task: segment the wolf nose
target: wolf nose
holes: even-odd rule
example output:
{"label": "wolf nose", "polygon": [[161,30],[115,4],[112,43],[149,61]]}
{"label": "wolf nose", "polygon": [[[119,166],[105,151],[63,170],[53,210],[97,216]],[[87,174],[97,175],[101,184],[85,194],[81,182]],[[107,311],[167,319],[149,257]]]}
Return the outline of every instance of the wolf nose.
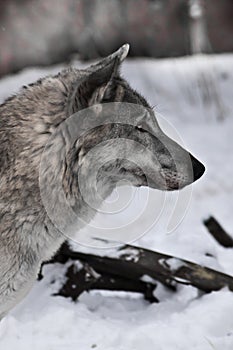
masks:
{"label": "wolf nose", "polygon": [[204,174],[205,170],[205,166],[203,164],[190,154],[191,162],[192,162],[193,172],[193,176],[195,182],[197,180]]}

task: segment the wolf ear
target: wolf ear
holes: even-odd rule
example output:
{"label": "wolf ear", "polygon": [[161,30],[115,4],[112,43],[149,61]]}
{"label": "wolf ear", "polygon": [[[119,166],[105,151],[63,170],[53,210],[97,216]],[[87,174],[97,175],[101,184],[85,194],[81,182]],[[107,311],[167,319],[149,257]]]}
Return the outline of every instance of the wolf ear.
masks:
{"label": "wolf ear", "polygon": [[123,46],[119,48],[119,49],[96,64],[93,65],[86,69],[90,72],[93,72],[102,68],[107,65],[116,58],[120,59],[119,60],[119,63],[122,63],[127,56],[130,48],[129,44],[124,44]]}
{"label": "wolf ear", "polygon": [[113,78],[119,74],[119,70],[121,62],[125,59],[128,53],[129,49],[129,45],[125,44],[118,50],[98,63],[86,69],[88,75],[74,90],[71,99],[69,103],[69,114],[72,114],[81,109],[86,108],[94,104],[100,103],[104,97],[108,93],[112,86],[112,82]]}

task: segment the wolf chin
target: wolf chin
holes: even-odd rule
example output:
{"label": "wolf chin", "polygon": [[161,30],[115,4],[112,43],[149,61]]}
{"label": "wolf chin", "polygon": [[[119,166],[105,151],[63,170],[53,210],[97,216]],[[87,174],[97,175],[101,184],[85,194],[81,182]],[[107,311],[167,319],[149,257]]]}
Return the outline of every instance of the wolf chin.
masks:
{"label": "wolf chin", "polygon": [[[84,168],[89,150],[100,142],[121,138],[130,140],[149,149],[150,155],[146,156],[136,147],[126,150],[135,156],[136,162],[129,161],[120,151],[109,143],[106,151],[115,153],[115,159],[101,166],[98,178],[99,186],[103,198],[110,194],[116,183],[122,179],[128,180],[135,186],[148,186],[161,190],[176,190],[190,184],[202,176],[205,168],[196,158],[163,133],[150,106],[144,98],[130,87],[120,74],[120,65],[127,55],[129,47],[127,43],[113,54],[84,70],[69,68],[64,70],[55,76],[49,76],[25,87],[16,95],[5,101],[0,107],[0,178],[0,300],[0,319],[26,295],[35,281],[42,262],[52,257],[66,238],[56,227],[48,216],[41,199],[39,181],[40,162],[46,144],[62,123],[73,114],[92,106],[113,102],[123,102],[144,107],[148,112],[146,117],[135,116],[131,125],[109,123],[92,130],[68,147],[69,151],[65,152],[63,164],[59,164],[59,157],[55,155],[48,165],[46,185],[53,197],[53,193],[50,176],[56,170],[61,178],[65,197],[70,200],[77,213],[85,216],[87,222],[96,214],[85,203],[80,193],[77,178],[78,169],[83,165],[87,191],[92,191],[92,172]],[[97,156],[91,160],[93,168],[98,167],[98,162],[105,157],[106,149],[100,147]],[[58,146],[64,150],[69,142],[67,135],[62,135]],[[68,223],[68,217],[62,219]]]}

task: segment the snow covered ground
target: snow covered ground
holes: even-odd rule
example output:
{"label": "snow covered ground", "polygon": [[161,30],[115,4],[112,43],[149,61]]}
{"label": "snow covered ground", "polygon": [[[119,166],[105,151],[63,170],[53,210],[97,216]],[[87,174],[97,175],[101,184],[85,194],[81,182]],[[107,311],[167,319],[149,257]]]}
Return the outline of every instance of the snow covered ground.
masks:
{"label": "snow covered ground", "polygon": [[[206,174],[192,186],[192,195],[187,212],[178,210],[178,221],[168,230],[178,193],[170,193],[166,198],[165,205],[159,219],[147,233],[134,243],[152,249],[193,261],[233,275],[233,250],[220,247],[206,231],[201,221],[212,213],[228,231],[233,235],[233,183],[232,179],[233,167],[232,159],[233,145],[233,106],[232,97],[233,75],[233,55],[219,55],[217,56],[201,56],[162,60],[129,60],[124,64],[123,73],[133,86],[146,97],[154,107],[161,124],[171,133],[176,130],[187,148],[204,163],[207,169]],[[152,349],[161,350],[212,350],[233,350],[233,294],[226,289],[206,295],[201,295],[194,287],[180,286],[177,293],[170,293],[160,285],[155,295],[161,300],[159,304],[149,304],[138,295],[122,293],[93,292],[82,295],[77,303],[73,303],[69,300],[50,295],[59,288],[65,267],[57,264],[48,266],[44,269],[45,277],[41,282],[37,282],[27,298],[11,312],[0,324],[0,349],[47,350],[63,349],[136,350]],[[46,69],[33,68],[0,80],[0,101],[17,91],[19,87],[49,73],[58,71],[62,66]],[[106,219],[103,214],[98,214],[92,226],[109,225],[113,222],[124,222],[125,217],[123,213],[114,218]],[[130,213],[137,213],[140,208],[140,198],[144,198],[146,189],[137,189],[130,205]],[[146,215],[153,218],[154,208],[150,207],[141,217],[142,228]],[[75,246],[80,249],[97,253],[103,251]],[[149,195],[158,198],[159,192],[153,191]],[[81,232],[81,238],[88,234],[88,228]],[[132,223],[131,230],[136,228]]]}

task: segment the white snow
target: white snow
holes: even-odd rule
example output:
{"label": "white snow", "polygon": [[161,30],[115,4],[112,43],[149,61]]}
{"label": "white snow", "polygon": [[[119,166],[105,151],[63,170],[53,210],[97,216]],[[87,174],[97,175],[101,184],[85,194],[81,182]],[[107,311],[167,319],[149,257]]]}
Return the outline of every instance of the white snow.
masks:
{"label": "white snow", "polygon": [[[175,223],[170,219],[179,193],[170,193],[166,196],[161,215],[147,233],[138,240],[134,244],[199,263],[233,275],[233,250],[220,247],[208,233],[201,221],[210,214],[214,215],[229,233],[233,234],[233,183],[232,179],[233,167],[232,161],[233,143],[233,108],[232,95],[233,73],[233,54],[211,56],[202,55],[177,59],[153,60],[128,60],[123,66],[123,74],[155,107],[156,114],[169,133],[177,130],[175,138],[179,135],[188,149],[206,165],[206,174],[192,186],[192,197],[189,192],[185,201],[187,209],[181,208],[175,216]],[[44,267],[45,278],[40,282],[36,282],[31,292],[0,324],[0,349],[37,350],[72,349],[131,350],[155,349],[160,350],[208,350],[215,349],[233,350],[233,294],[226,289],[208,294],[202,294],[190,286],[179,286],[177,293],[172,293],[159,284],[155,295],[160,299],[160,303],[150,305],[139,295],[124,293],[94,292],[83,294],[76,304],[67,299],[52,296],[58,289],[63,279],[65,267],[58,264]],[[136,224],[132,223],[127,240],[135,240],[133,230],[139,229],[144,230],[147,220],[155,215],[155,208],[151,206],[145,210],[141,203],[146,200],[148,193],[143,187],[132,196],[128,212],[123,212],[115,218],[98,214],[92,225],[97,226],[120,225],[139,213],[141,218]],[[58,71],[62,66],[46,69],[33,68],[0,80],[0,102],[17,90],[22,85],[28,83],[46,74]],[[93,249],[72,244],[77,248],[97,254],[106,254],[107,250]],[[148,191],[155,201],[161,195],[156,191]],[[88,233],[88,227],[78,236],[82,240]]]}

